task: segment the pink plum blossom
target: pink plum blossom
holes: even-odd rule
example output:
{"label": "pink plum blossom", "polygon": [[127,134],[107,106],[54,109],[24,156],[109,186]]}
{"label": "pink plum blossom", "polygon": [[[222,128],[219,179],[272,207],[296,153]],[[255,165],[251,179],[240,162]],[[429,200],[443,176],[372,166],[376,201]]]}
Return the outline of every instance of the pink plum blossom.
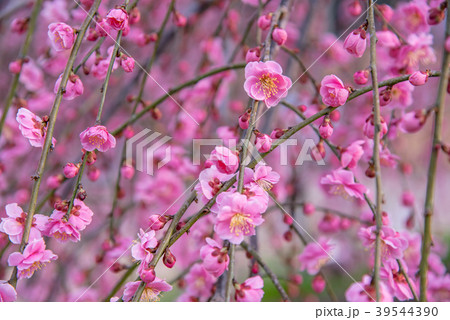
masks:
{"label": "pink plum blossom", "polygon": [[341,79],[334,75],[328,75],[323,78],[321,82],[320,93],[322,97],[323,102],[328,105],[333,107],[337,107],[343,105],[347,100],[349,93],[349,91],[345,88],[343,83]]}
{"label": "pink plum blossom", "polygon": [[128,23],[128,14],[125,10],[121,8],[116,8],[118,9],[113,9],[109,11],[106,17],[106,21],[113,29],[118,30],[123,30],[127,27]]}
{"label": "pink plum blossom", "polygon": [[[403,252],[408,246],[408,240],[402,236],[399,232],[397,232],[392,228],[387,226],[383,226],[380,232],[381,236],[382,249],[381,250],[382,254],[382,258],[385,262],[391,259],[401,259],[403,256]],[[376,226],[369,227],[362,227],[358,233],[358,235],[363,242],[364,246],[373,248],[375,241],[376,237],[375,233],[376,229]]]}
{"label": "pink plum blossom", "polygon": [[260,302],[264,294],[264,292],[262,289],[264,285],[263,279],[259,276],[255,276],[247,279],[244,283],[235,285],[236,292],[235,293],[235,298],[237,302]]}
{"label": "pink plum blossom", "polygon": [[356,168],[358,162],[361,158],[364,153],[364,149],[361,147],[365,142],[362,140],[357,140],[344,149],[341,155],[341,164],[343,168],[347,168],[352,169]]}
{"label": "pink plum blossom", "polygon": [[367,191],[366,187],[363,185],[354,181],[354,176],[352,172],[347,170],[342,169],[338,169],[327,175],[320,180],[321,185],[329,186],[329,191],[330,193],[343,196],[344,198],[353,197],[360,199],[364,199],[364,195]]}
{"label": "pink plum blossom", "polygon": [[17,275],[19,279],[25,278],[29,278],[33,275],[36,270],[40,269],[48,263],[59,258],[50,250],[46,250],[44,239],[40,238],[29,242],[24,249],[23,253],[17,252],[13,252],[8,258],[8,262],[9,266],[13,266],[17,267]]}
{"label": "pink plum blossom", "polygon": [[214,229],[223,240],[228,240],[234,244],[240,244],[243,240],[245,236],[250,236],[255,234],[255,226],[262,224],[264,220],[261,215],[258,209],[249,202],[246,196],[238,193],[230,193],[222,200]]}
{"label": "pink plum blossom", "polygon": [[211,153],[210,158],[207,160],[211,163],[216,166],[217,170],[221,173],[226,174],[231,174],[235,172],[238,168],[239,164],[239,158],[237,153],[223,146],[217,146]]}
{"label": "pink plum blossom", "polygon": [[280,100],[287,96],[288,92],[292,84],[291,78],[282,75],[283,70],[277,62],[271,61],[265,62],[252,62],[248,63],[245,69],[245,79],[244,88],[249,97],[258,101],[264,101],[267,107],[272,107],[278,104]]}
{"label": "pink plum blossom", "polygon": [[64,23],[60,22],[58,23],[51,23],[48,27],[48,35],[51,41],[52,47],[53,45],[54,50],[58,51],[62,51],[71,49],[75,41],[75,33],[72,27]]}
{"label": "pink plum blossom", "polygon": [[[140,300],[141,302],[158,301],[160,293],[170,291],[172,290],[172,286],[165,281],[157,277],[153,282],[146,283]],[[139,280],[134,282],[129,282],[125,284],[125,288],[123,294],[123,301],[127,302],[131,300],[136,292],[141,282]]]}
{"label": "pink plum blossom", "polygon": [[[376,302],[376,293],[374,284],[371,277],[367,275],[364,275],[361,282],[357,282],[350,285],[350,286],[345,293],[346,300],[350,302]],[[392,302],[393,298],[385,284],[382,281],[380,284],[380,290],[381,302]]]}
{"label": "pink plum blossom", "polygon": [[99,125],[95,125],[97,126],[90,127],[85,130],[80,134],[80,138],[82,146],[86,151],[93,151],[97,149],[98,151],[105,152],[110,149],[115,147],[116,143],[116,139],[108,132],[105,126]]}
{"label": "pink plum blossom", "polygon": [[[82,82],[78,76],[73,74],[73,75],[69,76],[69,79],[65,88],[65,92],[63,94],[63,98],[66,100],[72,100],[79,96],[83,94],[84,90],[84,87]],[[57,80],[54,87],[54,93],[57,94],[59,88],[61,83],[62,77],[62,73]]]}
{"label": "pink plum blossom", "polygon": [[[25,108],[20,108],[17,114],[16,119],[19,124],[19,128],[23,136],[29,140],[30,144],[34,147],[43,147],[45,141],[45,137],[47,132],[47,123],[42,120],[41,118]],[[52,137],[52,143],[55,144],[56,140]]]}
{"label": "pink plum blossom", "polygon": [[151,249],[154,249],[157,245],[157,240],[155,237],[155,231],[151,230],[147,233],[141,228],[138,235],[139,239],[139,242],[135,243],[131,249],[132,255],[135,260],[144,261],[149,255],[149,261],[153,256],[151,252]]}
{"label": "pink plum blossom", "polygon": [[[24,212],[20,206],[16,203],[12,203],[5,206],[6,213],[8,217],[1,219],[0,227],[0,231],[8,235],[11,242],[15,244],[20,244],[22,239],[25,226],[26,219],[28,214]],[[41,231],[43,231],[48,218],[45,216],[36,213],[33,217],[32,223],[29,235],[29,241],[41,238]]]}
{"label": "pink plum blossom", "polygon": [[316,244],[316,242],[312,242],[306,245],[302,252],[298,257],[300,264],[300,271],[306,270],[310,275],[314,275],[318,273],[322,267],[329,261],[333,246],[328,239],[320,238]]}
{"label": "pink plum blossom", "polygon": [[205,241],[208,243],[200,248],[200,255],[203,261],[202,264],[206,271],[207,271],[214,276],[218,277],[224,273],[224,271],[228,269],[229,259],[227,252],[227,249],[220,246],[217,242],[210,238],[206,238]]}
{"label": "pink plum blossom", "polygon": [[15,288],[7,282],[5,281],[0,281],[0,302],[12,302],[16,301],[17,297],[17,294]]}
{"label": "pink plum blossom", "polygon": [[349,34],[346,38],[344,42],[344,48],[351,54],[357,57],[362,57],[365,51],[367,44],[367,40],[366,31],[362,28],[358,28],[360,29],[355,30]]}

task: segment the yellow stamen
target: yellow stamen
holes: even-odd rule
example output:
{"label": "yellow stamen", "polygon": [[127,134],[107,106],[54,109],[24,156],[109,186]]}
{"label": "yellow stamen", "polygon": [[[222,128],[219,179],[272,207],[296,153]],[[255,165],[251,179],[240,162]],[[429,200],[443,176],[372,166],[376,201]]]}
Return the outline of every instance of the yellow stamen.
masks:
{"label": "yellow stamen", "polygon": [[250,232],[250,228],[252,223],[252,219],[246,214],[240,213],[236,213],[232,218],[230,224],[230,232],[234,233],[237,237],[238,236],[242,233],[247,234]]}
{"label": "yellow stamen", "polygon": [[260,89],[259,87],[260,92],[262,90],[266,98],[270,98],[271,96],[276,94],[278,93],[278,89],[276,83],[278,83],[279,82],[277,78],[273,77],[271,77],[270,73],[267,73],[262,76],[259,79]]}

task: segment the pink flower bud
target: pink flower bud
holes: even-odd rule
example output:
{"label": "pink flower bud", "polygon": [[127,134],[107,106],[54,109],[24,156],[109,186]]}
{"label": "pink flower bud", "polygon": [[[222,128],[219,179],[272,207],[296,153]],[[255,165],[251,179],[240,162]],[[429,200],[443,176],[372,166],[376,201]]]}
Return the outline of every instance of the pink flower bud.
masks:
{"label": "pink flower bud", "polygon": [[307,110],[307,106],[305,105],[301,105],[297,107],[300,112],[305,112]]}
{"label": "pink flower bud", "polygon": [[409,76],[409,81],[412,85],[416,86],[420,86],[425,84],[427,82],[428,78],[428,72],[417,71],[413,73],[412,73],[410,77]]}
{"label": "pink flower bud", "polygon": [[123,55],[120,61],[120,63],[124,71],[129,73],[133,71],[135,64],[135,60],[131,57],[124,55]]}
{"label": "pink flower bud", "polygon": [[[97,156],[95,152],[93,151],[88,153],[86,163],[88,165],[92,165],[96,162],[97,158]],[[83,154],[82,158],[83,160],[86,155],[85,150],[83,150]]]}
{"label": "pink flower bud", "polygon": [[149,220],[150,226],[148,227],[152,230],[156,231],[162,229],[165,225],[165,224],[171,219],[164,215],[159,215],[155,214],[155,215],[150,216]]}
{"label": "pink flower bud", "polygon": [[239,117],[239,124],[240,128],[244,130],[248,128],[249,126],[249,119],[251,110],[249,109],[248,111],[243,114]]}
{"label": "pink flower bud", "polygon": [[272,132],[270,136],[273,139],[278,139],[282,137],[285,132],[285,130],[279,128],[275,128]]}
{"label": "pink flower bud", "polygon": [[247,51],[246,56],[245,58],[247,63],[255,61],[260,61],[260,53],[261,55],[260,48],[258,47],[254,47],[256,48],[251,48]]}
{"label": "pink flower bud", "polygon": [[418,131],[422,128],[425,123],[427,118],[427,114],[426,110],[419,110],[415,111],[412,111],[407,113],[403,115],[398,126],[401,131],[407,133],[414,133]]}
{"label": "pink flower bud", "polygon": [[135,172],[135,170],[133,166],[125,164],[121,168],[121,174],[125,179],[129,180],[134,176]]}
{"label": "pink flower bud", "polygon": [[22,65],[22,61],[20,60],[14,60],[16,61],[12,61],[9,65],[9,71],[13,74],[17,74],[21,72]]}
{"label": "pink flower bud", "polygon": [[99,35],[97,31],[93,28],[89,28],[87,32],[86,40],[87,39],[89,41],[96,41],[99,37]]}
{"label": "pink flower bud", "polygon": [[[366,120],[363,129],[364,134],[370,139],[373,139],[375,134],[374,131],[375,130],[374,123],[374,119],[373,115],[370,115]],[[381,117],[380,120],[381,124],[380,137],[381,138],[387,133],[388,129],[387,124],[383,117]]]}
{"label": "pink flower bud", "polygon": [[131,9],[129,16],[129,24],[131,25],[135,24],[139,22],[141,18],[141,15],[139,9],[137,7],[133,7],[135,8]]}
{"label": "pink flower bud", "polygon": [[412,207],[414,206],[415,198],[413,193],[409,191],[404,191],[402,195],[402,204],[407,207]]}
{"label": "pink flower bud", "polygon": [[366,32],[363,28],[359,28],[348,35],[344,42],[344,49],[345,49],[351,54],[357,56],[355,57],[360,57],[364,54],[367,44],[366,36]]}
{"label": "pink flower bud", "polygon": [[72,27],[64,23],[51,23],[48,27],[48,35],[51,41],[52,46],[55,51],[62,51],[71,49],[75,41],[75,33]]}
{"label": "pink flower bud", "polygon": [[263,30],[267,30],[271,25],[272,15],[272,13],[269,13],[265,15],[259,17],[257,23],[259,28]]}
{"label": "pink flower bud", "polygon": [[71,178],[75,177],[78,173],[79,169],[79,165],[76,165],[72,163],[67,163],[63,169],[64,175],[67,178]]}
{"label": "pink flower bud", "polygon": [[331,122],[329,117],[325,117],[322,123],[319,127],[319,132],[322,138],[324,139],[328,139],[332,135],[333,131],[333,126]]}
{"label": "pink flower bud", "polygon": [[176,261],[176,257],[173,255],[169,249],[166,249],[166,250],[163,257],[163,262],[166,267],[171,268],[175,265]]}
{"label": "pink flower bud", "polygon": [[53,189],[57,189],[61,184],[64,179],[64,177],[60,174],[56,175],[53,175],[47,178],[46,183],[48,188]]}
{"label": "pink flower bud", "polygon": [[89,166],[88,169],[87,175],[90,180],[94,182],[99,179],[100,174],[100,170],[94,166]]}
{"label": "pink flower bud", "polygon": [[110,10],[106,17],[106,21],[113,29],[118,30],[123,30],[127,27],[128,23],[128,15],[126,11],[122,8],[118,8]]}
{"label": "pink flower bud", "polygon": [[302,275],[298,274],[296,274],[292,276],[291,279],[292,282],[297,285],[301,285],[303,283],[303,279]]}
{"label": "pink flower bud", "polygon": [[394,11],[389,5],[385,4],[379,4],[381,5],[376,5],[378,9],[386,20],[386,21],[390,22],[393,16],[394,12]]}
{"label": "pink flower bud", "polygon": [[445,42],[445,48],[447,52],[450,52],[450,36],[448,36]]}
{"label": "pink flower bud", "polygon": [[365,70],[360,70],[356,72],[355,73],[353,77],[354,78],[354,82],[359,85],[365,85],[368,81],[369,76],[369,72],[366,68]]}
{"label": "pink flower bud", "polygon": [[15,18],[11,23],[10,28],[12,32],[16,33],[21,34],[27,31],[28,29],[28,25],[29,19],[27,18]]}
{"label": "pink flower bud", "polygon": [[187,23],[187,18],[183,15],[177,11],[175,11],[174,14],[174,22],[176,26],[181,27],[185,27]]}
{"label": "pink flower bud", "polygon": [[131,139],[134,135],[134,129],[133,131],[132,127],[128,126],[124,129],[123,133],[126,139]]}
{"label": "pink flower bud", "polygon": [[[84,90],[84,86],[81,80],[77,75],[73,74],[69,76],[69,80],[66,85],[65,91],[62,97],[66,100],[72,100],[79,96],[83,94]],[[59,88],[61,83],[62,77],[62,73],[57,80],[54,87],[54,93],[57,94]]]}
{"label": "pink flower bud", "polygon": [[333,120],[331,121],[336,122],[340,120],[341,116],[341,114],[339,110],[335,110],[333,111],[329,114],[330,120]]}
{"label": "pink flower bud", "polygon": [[272,37],[275,42],[279,45],[281,46],[282,45],[286,42],[288,35],[286,31],[286,30],[277,27],[273,30],[272,35]]}
{"label": "pink flower bud", "polygon": [[95,30],[100,37],[105,37],[109,34],[111,33],[111,27],[107,22],[105,19],[101,19],[97,21],[96,25]]}
{"label": "pink flower bud", "polygon": [[389,104],[392,100],[391,86],[379,92],[380,104],[380,106],[385,106]]}
{"label": "pink flower bud", "polygon": [[312,288],[315,292],[320,293],[325,289],[326,283],[322,276],[320,275],[316,275],[312,281]]}
{"label": "pink flower bud", "polygon": [[359,1],[360,0],[354,0],[350,5],[349,3],[348,9],[349,13],[353,16],[359,16],[362,12],[362,7]]}
{"label": "pink flower bud", "polygon": [[315,206],[311,203],[305,202],[303,205],[303,212],[304,214],[309,216],[310,215],[314,214],[315,210]]}
{"label": "pink flower bud", "polygon": [[285,214],[283,218],[283,222],[288,225],[292,225],[294,221],[293,219],[290,215],[286,214]]}
{"label": "pink flower bud", "polygon": [[256,134],[255,146],[259,153],[264,153],[269,151],[272,145],[272,140],[268,135],[260,133]]}
{"label": "pink flower bud", "polygon": [[346,218],[342,218],[340,222],[340,229],[344,231],[349,229],[352,225],[352,221],[350,219]]}
{"label": "pink flower bud", "polygon": [[156,274],[153,266],[149,267],[145,266],[146,262],[144,261],[140,262],[145,265],[141,268],[139,273],[141,280],[145,282],[145,283],[149,283],[154,281],[156,277]]}
{"label": "pink flower bud", "polygon": [[319,161],[325,158],[326,152],[325,148],[323,144],[323,140],[320,140],[316,146],[311,151],[311,156],[315,161]]}
{"label": "pink flower bud", "polygon": [[445,11],[438,7],[437,8],[433,8],[428,11],[427,21],[429,25],[436,25],[440,23],[445,17]]}

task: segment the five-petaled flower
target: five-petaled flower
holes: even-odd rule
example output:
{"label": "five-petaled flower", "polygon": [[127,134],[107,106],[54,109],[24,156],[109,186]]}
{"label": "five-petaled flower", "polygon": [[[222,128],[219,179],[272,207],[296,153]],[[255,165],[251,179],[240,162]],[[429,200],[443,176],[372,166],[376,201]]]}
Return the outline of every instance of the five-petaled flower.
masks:
{"label": "five-petaled flower", "polygon": [[267,107],[272,107],[278,104],[282,98],[286,97],[288,93],[288,89],[292,86],[292,82],[290,78],[282,75],[282,68],[277,62],[271,61],[264,62],[258,61],[260,62],[252,62],[248,63],[245,69],[245,76],[246,80],[244,84],[244,89],[251,98],[258,101],[264,101]]}
{"label": "five-petaled flower", "polygon": [[95,125],[97,126],[90,127],[85,130],[80,134],[80,138],[82,146],[86,151],[93,151],[96,149],[101,152],[105,152],[110,149],[115,147],[116,143],[116,139],[107,130],[105,126],[99,125]]}

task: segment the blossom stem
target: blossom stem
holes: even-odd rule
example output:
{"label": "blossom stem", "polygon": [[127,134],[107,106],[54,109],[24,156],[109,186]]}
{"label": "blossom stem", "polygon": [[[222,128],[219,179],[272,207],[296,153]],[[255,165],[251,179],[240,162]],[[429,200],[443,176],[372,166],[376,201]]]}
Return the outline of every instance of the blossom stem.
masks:
{"label": "blossom stem", "polygon": [[230,302],[231,298],[231,290],[233,282],[234,277],[235,259],[235,253],[236,247],[234,244],[230,244],[228,252],[229,258],[230,258],[230,262],[228,267],[227,280],[225,288],[225,302]]}
{"label": "blossom stem", "polygon": [[109,82],[113,69],[117,55],[120,45],[123,30],[119,30],[115,43],[113,51],[111,54],[110,60],[106,76],[103,84],[101,90],[102,93],[101,100],[96,120],[96,124],[100,124],[101,122],[101,118],[106,98],[107,89],[108,89]]}
{"label": "blossom stem", "polygon": [[[445,99],[447,92],[448,81],[450,73],[449,69],[450,59],[450,53],[445,49],[443,49],[443,54],[441,75],[436,102],[436,109],[434,119],[434,128],[428,172],[426,194],[424,210],[424,227],[422,243],[420,269],[419,268],[420,282],[420,301],[427,301],[427,293],[428,259],[432,243],[432,238],[431,225],[434,208],[434,194],[435,190],[438,156],[442,139],[442,129],[444,117],[445,105]],[[447,8],[447,13],[445,39],[450,38],[450,17],[449,12],[450,8]],[[449,6],[450,4],[447,0]]]}
{"label": "blossom stem", "polygon": [[116,293],[123,285],[138,266],[140,264],[134,263],[133,265],[129,267],[116,284],[111,290],[107,296],[105,297],[103,301],[105,302],[109,302],[111,299]]}
{"label": "blossom stem", "polygon": [[242,248],[244,248],[249,254],[253,255],[252,256],[265,271],[282,297],[283,301],[287,302],[291,301],[289,297],[282,286],[281,285],[277,276],[262,259],[258,252],[252,249],[249,244],[248,244],[244,241],[240,244]]}
{"label": "blossom stem", "polygon": [[106,37],[101,37],[96,43],[89,51],[84,57],[80,63],[74,70],[73,72],[76,74],[79,70],[85,64],[92,54],[98,50],[106,39]]}
{"label": "blossom stem", "polygon": [[373,160],[375,173],[376,195],[376,212],[375,216],[376,224],[375,258],[374,267],[374,283],[376,294],[376,300],[380,301],[381,297],[380,290],[380,283],[381,255],[381,239],[382,217],[382,204],[383,194],[381,176],[380,155],[379,157],[380,147],[380,133],[381,125],[380,104],[377,69],[376,58],[376,45],[377,41],[374,14],[374,4],[372,0],[368,0],[368,26],[370,34],[370,62],[373,91],[373,98],[374,106],[373,110],[374,120],[374,131]]}
{"label": "blossom stem", "polygon": [[[18,59],[24,59],[28,53],[32,41],[32,37],[36,29],[36,24],[38,16],[42,6],[43,0],[37,0],[33,7],[28,26],[28,29],[24,44],[23,45],[19,54]],[[14,75],[9,92],[8,93],[6,101],[0,121],[0,138],[5,123],[8,112],[12,104],[18,85],[21,72],[20,71]]]}
{"label": "blossom stem", "polygon": [[79,189],[81,185],[81,180],[86,164],[89,152],[86,152],[85,154],[77,175],[77,179],[73,190],[71,198],[68,205],[68,209],[64,217],[67,221],[70,217],[71,212],[74,205],[74,201],[77,195]]}
{"label": "blossom stem", "polygon": [[[155,267],[160,259],[163,255],[165,251],[170,245],[169,245],[171,237],[175,230],[181,218],[189,207],[197,198],[196,192],[192,192],[188,198],[178,211],[174,216],[171,222],[169,227],[166,232],[163,239],[159,242],[158,248],[151,261],[149,265]],[[140,301],[145,286],[145,282],[141,281],[141,282],[134,296],[133,297],[132,301]]]}
{"label": "blossom stem", "polygon": [[[63,94],[71,73],[77,55],[87,29],[102,0],[95,0],[95,1],[91,8],[80,29],[73,47],[70,54],[68,61],[62,76],[61,82],[54,101],[49,119],[47,131],[44,144],[36,173],[30,198],[28,213],[20,246],[20,251],[22,253],[28,241],[33,219],[36,209],[36,205],[41,181],[47,160],[48,155],[52,144],[52,139],[57,116],[62,99]],[[13,271],[9,283],[16,288],[17,282],[17,266]]]}
{"label": "blossom stem", "polygon": [[404,276],[407,283],[414,298],[414,301],[417,302],[419,301],[419,298],[413,287],[413,283],[405,270],[402,263],[400,259],[398,259],[396,260],[399,267],[399,270],[403,276]]}

